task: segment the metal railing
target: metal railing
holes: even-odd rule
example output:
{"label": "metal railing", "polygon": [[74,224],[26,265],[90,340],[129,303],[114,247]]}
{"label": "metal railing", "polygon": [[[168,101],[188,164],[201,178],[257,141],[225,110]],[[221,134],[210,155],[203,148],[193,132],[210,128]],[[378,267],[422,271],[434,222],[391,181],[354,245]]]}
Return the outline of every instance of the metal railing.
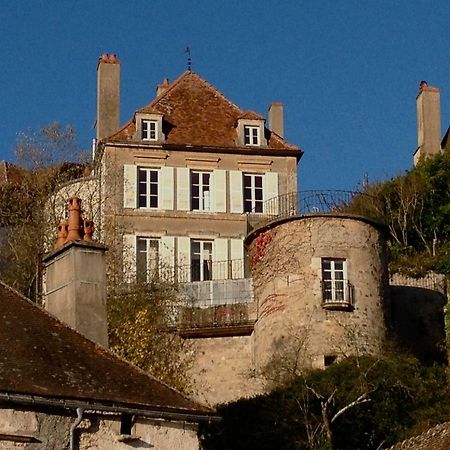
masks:
{"label": "metal railing", "polygon": [[332,190],[327,190],[321,191],[315,190],[307,191],[288,193],[270,199],[264,202],[262,212],[257,212],[253,210],[247,214],[247,223],[249,232],[266,224],[270,221],[302,215],[349,213],[366,216],[375,220],[379,220],[379,207],[377,199],[364,193],[352,191]]}
{"label": "metal railing", "polygon": [[331,309],[336,308],[340,309],[345,308],[352,308],[354,304],[354,287],[347,279],[339,280],[321,281],[322,293],[322,306],[327,309]]}
{"label": "metal railing", "polygon": [[176,273],[180,283],[214,280],[233,280],[242,279],[248,277],[246,264],[244,259],[232,259],[234,260],[218,261],[193,261],[191,264],[178,266]]}
{"label": "metal railing", "polygon": [[231,303],[229,304],[212,306],[208,308],[184,307],[178,310],[177,327],[181,329],[210,328],[217,327],[226,327],[253,324],[255,322],[256,316],[255,310],[247,304],[239,303]]}

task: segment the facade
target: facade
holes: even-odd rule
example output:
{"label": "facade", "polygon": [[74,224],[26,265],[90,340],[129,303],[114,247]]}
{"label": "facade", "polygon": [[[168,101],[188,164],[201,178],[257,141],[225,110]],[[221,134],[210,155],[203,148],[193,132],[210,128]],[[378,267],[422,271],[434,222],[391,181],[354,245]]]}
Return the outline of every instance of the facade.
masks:
{"label": "facade", "polygon": [[[119,129],[117,115],[120,64],[115,57],[105,56],[100,59],[98,69],[98,113],[96,162],[102,182],[102,228],[106,237],[111,235],[111,229],[123,246],[124,271],[131,278],[143,279],[154,275],[155,270],[163,270],[165,275],[181,283],[187,283],[186,288],[197,304],[208,305],[252,298],[248,279],[248,269],[245,264],[243,241],[246,235],[246,213],[253,211],[262,212],[265,200],[297,189],[297,163],[302,154],[298,147],[288,144],[283,138],[283,113],[281,103],[272,104],[269,114],[274,130],[267,128],[265,118],[254,112],[242,110],[196,73],[188,71],[171,84],[166,80],[158,88],[156,98],[143,108],[136,111],[133,118]],[[100,105],[115,105],[112,111]]]}

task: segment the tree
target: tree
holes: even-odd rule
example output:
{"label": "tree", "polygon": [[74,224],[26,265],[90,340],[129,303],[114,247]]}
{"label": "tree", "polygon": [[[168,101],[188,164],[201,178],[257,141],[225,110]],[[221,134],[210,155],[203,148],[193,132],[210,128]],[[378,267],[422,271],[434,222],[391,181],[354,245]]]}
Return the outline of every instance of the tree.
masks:
{"label": "tree", "polygon": [[419,433],[433,425],[450,417],[449,392],[446,368],[441,366],[425,367],[413,358],[397,354],[380,357],[349,357],[322,370],[311,371],[308,375],[295,378],[286,386],[267,394],[221,406],[217,409],[224,419],[218,424],[203,426],[202,432],[205,449],[222,450],[256,448],[263,450],[288,449],[326,449],[355,450],[384,448],[410,436]]}
{"label": "tree", "polygon": [[[83,176],[86,167],[81,162],[83,153],[77,149],[74,130],[69,126],[63,127],[56,122],[35,132],[20,133],[15,149],[17,165],[16,180],[0,185],[0,253],[2,261],[0,265],[0,278],[23,293],[30,296],[36,281],[36,272],[39,265],[39,259],[48,241],[48,230],[56,227],[54,214],[50,214],[46,211],[49,197],[61,183]],[[70,155],[71,160],[66,159]]]}

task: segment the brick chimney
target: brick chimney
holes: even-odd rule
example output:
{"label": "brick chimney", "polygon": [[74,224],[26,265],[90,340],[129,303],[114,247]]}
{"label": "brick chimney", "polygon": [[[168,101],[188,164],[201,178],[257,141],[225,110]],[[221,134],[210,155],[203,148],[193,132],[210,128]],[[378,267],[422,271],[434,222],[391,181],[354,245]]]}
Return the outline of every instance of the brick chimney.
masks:
{"label": "brick chimney", "polygon": [[97,107],[96,136],[98,140],[108,137],[118,130],[120,122],[120,63],[115,54],[103,54],[99,59],[97,69]]}
{"label": "brick chimney", "polygon": [[106,274],[105,255],[106,247],[92,240],[93,224],[91,220],[83,220],[81,216],[81,200],[77,198],[70,198],[69,203],[69,219],[58,226],[57,239],[55,249],[44,257],[44,300],[45,308],[52,314],[88,338],[107,348],[108,345],[106,302]]}
{"label": "brick chimney", "polygon": [[270,130],[274,132],[283,138],[284,136],[284,123],[283,104],[279,102],[273,102],[270,106],[268,111],[269,121],[269,126]]}
{"label": "brick chimney", "polygon": [[440,144],[441,140],[440,93],[439,88],[428,86],[427,81],[421,81],[419,88],[419,92],[416,98],[417,110],[418,134],[418,146],[414,154],[414,164],[415,166],[421,157],[425,158],[431,155],[439,154],[441,150]]}

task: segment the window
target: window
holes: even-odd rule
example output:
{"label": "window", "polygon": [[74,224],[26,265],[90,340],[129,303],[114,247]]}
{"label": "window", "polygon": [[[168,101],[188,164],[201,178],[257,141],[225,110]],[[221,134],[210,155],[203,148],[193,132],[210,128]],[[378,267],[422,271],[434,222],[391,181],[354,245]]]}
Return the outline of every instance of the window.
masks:
{"label": "window", "polygon": [[153,120],[142,120],[141,124],[142,134],[142,140],[155,141],[159,140],[158,139],[158,122]]}
{"label": "window", "polygon": [[346,259],[340,259],[322,258],[322,275],[323,297],[323,303],[350,303],[349,293],[347,276]]}
{"label": "window", "polygon": [[138,168],[138,207],[143,208],[158,208],[158,184],[159,172],[157,169],[143,168]]}
{"label": "window", "polygon": [[149,281],[154,277],[158,275],[159,269],[159,238],[138,237],[136,245],[136,276],[138,281],[144,282]]}
{"label": "window", "polygon": [[193,239],[191,242],[191,281],[204,281],[212,279],[212,248],[213,244],[212,241],[197,240]]}
{"label": "window", "polygon": [[243,186],[244,208],[244,212],[250,212],[263,213],[263,175],[259,174],[243,174]]}
{"label": "window", "polygon": [[207,172],[193,171],[191,173],[191,209],[201,211],[209,211],[211,206],[210,204],[211,198],[210,193],[210,189],[211,173]]}
{"label": "window", "polygon": [[244,143],[245,145],[258,146],[260,145],[260,127],[258,126],[254,126],[244,125]]}

